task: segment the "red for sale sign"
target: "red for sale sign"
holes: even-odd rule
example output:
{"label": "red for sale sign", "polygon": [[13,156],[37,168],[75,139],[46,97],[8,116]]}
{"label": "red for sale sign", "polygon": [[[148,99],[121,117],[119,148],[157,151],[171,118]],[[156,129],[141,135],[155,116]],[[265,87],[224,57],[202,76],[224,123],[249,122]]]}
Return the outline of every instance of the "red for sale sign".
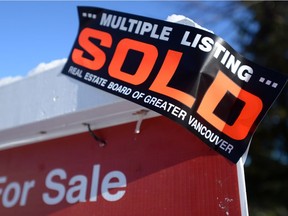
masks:
{"label": "red for sale sign", "polygon": [[230,162],[204,144],[191,133],[163,116],[142,121],[140,134],[134,134],[135,123],[130,123],[98,130],[94,132],[105,140],[107,145],[101,148],[88,132],[55,139],[16,148],[0,151],[0,214],[5,216],[12,215],[27,215],[31,216],[48,215],[80,215],[123,216],[157,216],[161,215],[170,216],[184,216],[231,215],[236,216],[241,214],[238,179],[236,165]]}
{"label": "red for sale sign", "polygon": [[230,160],[236,163],[246,150],[257,126],[286,83],[287,77],[262,67],[244,58],[234,50],[221,38],[209,32],[196,28],[125,13],[98,8],[88,7],[78,7],[80,25],[78,34],[70,55],[62,73],[88,84],[136,103],[155,111],[175,121],[193,133],[205,143]]}

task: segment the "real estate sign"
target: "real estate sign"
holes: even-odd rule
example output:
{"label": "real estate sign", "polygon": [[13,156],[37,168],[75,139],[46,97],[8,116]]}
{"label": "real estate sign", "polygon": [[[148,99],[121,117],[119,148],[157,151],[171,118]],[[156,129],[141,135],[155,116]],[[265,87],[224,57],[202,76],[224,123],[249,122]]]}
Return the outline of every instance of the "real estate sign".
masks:
{"label": "real estate sign", "polygon": [[160,216],[158,215],[172,216],[179,215],[183,216],[194,215],[241,215],[240,193],[243,189],[238,183],[237,166],[203,144],[201,140],[179,125],[163,116],[144,120],[141,126],[141,133],[134,134],[135,122],[119,125],[98,130],[94,132],[105,140],[107,145],[101,148],[88,132],[68,136],[49,140],[28,145],[0,151],[0,215],[93,215]]}
{"label": "real estate sign", "polygon": [[286,83],[287,77],[262,67],[244,58],[234,50],[221,38],[209,32],[196,28],[135,15],[93,7],[78,7],[80,25],[78,34],[67,63],[62,72],[67,75],[95,87],[119,96],[155,111],[173,120],[189,130],[209,146],[230,160],[236,163],[246,150],[257,126]]}

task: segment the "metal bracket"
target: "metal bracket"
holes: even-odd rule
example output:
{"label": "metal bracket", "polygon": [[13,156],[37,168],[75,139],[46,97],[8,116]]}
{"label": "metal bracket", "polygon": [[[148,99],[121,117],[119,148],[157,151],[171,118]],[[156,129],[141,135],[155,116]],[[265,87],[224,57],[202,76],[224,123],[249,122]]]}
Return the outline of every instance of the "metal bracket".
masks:
{"label": "metal bracket", "polygon": [[137,134],[139,134],[141,131],[141,125],[144,118],[147,114],[149,111],[150,110],[144,110],[144,109],[139,111],[135,113],[134,114],[134,115],[138,115],[138,117],[139,117],[137,122],[136,124],[135,131],[133,131]]}
{"label": "metal bracket", "polygon": [[100,148],[101,147],[105,147],[107,143],[106,142],[106,141],[97,136],[91,129],[90,124],[88,123],[83,123],[84,126],[87,126],[89,132],[92,137],[98,142]]}

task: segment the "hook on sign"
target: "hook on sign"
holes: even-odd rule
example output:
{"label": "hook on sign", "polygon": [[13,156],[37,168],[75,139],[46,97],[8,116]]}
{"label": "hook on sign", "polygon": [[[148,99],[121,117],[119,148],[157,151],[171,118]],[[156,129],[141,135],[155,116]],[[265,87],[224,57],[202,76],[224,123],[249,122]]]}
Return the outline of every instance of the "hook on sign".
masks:
{"label": "hook on sign", "polygon": [[135,129],[135,133],[138,134],[141,132],[141,125],[144,118],[147,114],[149,111],[150,110],[146,110],[144,109],[139,111],[135,113],[134,114],[134,115],[138,115],[138,117],[139,117],[137,122],[136,125]]}
{"label": "hook on sign", "polygon": [[87,126],[89,132],[92,137],[98,142],[100,148],[101,147],[105,147],[107,143],[106,142],[106,141],[97,136],[91,129],[90,124],[88,123],[83,123],[84,126]]}

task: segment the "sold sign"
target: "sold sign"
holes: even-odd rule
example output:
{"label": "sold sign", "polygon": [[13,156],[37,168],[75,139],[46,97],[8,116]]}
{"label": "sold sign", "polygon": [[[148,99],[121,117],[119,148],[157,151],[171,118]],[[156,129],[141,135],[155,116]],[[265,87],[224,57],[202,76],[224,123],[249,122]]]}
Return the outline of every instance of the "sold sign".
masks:
{"label": "sold sign", "polygon": [[255,129],[286,83],[287,78],[280,74],[263,68],[247,60],[237,53],[222,39],[211,33],[191,27],[99,8],[85,7],[78,7],[80,23],[79,32],[69,58],[62,72],[67,75],[93,86],[127,99],[164,115],[180,124],[192,132],[205,143],[233,162],[236,163],[246,150]]}

